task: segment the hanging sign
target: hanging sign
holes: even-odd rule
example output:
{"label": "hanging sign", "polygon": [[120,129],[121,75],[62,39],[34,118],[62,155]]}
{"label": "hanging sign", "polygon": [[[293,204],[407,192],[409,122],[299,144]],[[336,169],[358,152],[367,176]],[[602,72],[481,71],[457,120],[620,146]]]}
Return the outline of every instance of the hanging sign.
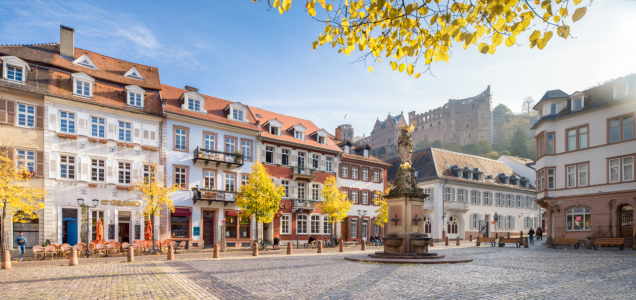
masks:
{"label": "hanging sign", "polygon": [[101,200],[101,204],[103,205],[122,206],[133,206],[137,207],[141,206],[141,201],[121,200]]}

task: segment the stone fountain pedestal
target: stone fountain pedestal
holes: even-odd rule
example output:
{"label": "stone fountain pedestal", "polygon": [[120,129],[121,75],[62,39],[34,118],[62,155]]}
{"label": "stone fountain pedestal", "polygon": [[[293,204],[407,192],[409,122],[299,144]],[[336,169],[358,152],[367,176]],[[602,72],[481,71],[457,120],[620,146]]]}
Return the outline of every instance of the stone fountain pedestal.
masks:
{"label": "stone fountain pedestal", "polygon": [[384,245],[384,251],[366,255],[358,255],[344,258],[351,261],[366,262],[408,264],[431,264],[454,263],[472,262],[472,259],[458,257],[450,258],[434,253],[429,253],[428,248],[431,244],[432,238],[424,233],[423,212],[423,208],[424,200],[428,195],[420,193],[405,193],[403,194],[394,194],[385,196],[388,202],[389,222],[387,225],[387,236],[382,238]]}

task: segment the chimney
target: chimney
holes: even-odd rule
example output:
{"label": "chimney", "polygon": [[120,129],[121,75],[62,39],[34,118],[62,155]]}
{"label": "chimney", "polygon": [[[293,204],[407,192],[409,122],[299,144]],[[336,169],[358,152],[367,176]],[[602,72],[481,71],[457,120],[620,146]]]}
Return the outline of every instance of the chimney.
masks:
{"label": "chimney", "polygon": [[74,60],[74,29],[66,26],[60,25],[60,56],[64,57],[68,59]]}
{"label": "chimney", "polygon": [[342,140],[342,129],[339,127],[335,129],[335,135],[337,140]]}

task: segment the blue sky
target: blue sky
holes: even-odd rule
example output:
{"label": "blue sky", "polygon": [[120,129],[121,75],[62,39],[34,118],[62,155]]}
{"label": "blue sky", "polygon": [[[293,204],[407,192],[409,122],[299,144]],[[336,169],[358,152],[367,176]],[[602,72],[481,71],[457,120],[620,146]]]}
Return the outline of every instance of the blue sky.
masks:
{"label": "blue sky", "polygon": [[49,1],[4,0],[0,6],[0,44],[23,44],[59,42],[59,24],[76,28],[75,46],[121,59],[158,67],[163,83],[179,87],[188,85],[200,88],[202,93],[314,121],[318,126],[333,132],[335,127],[344,123],[353,124],[357,135],[370,133],[376,118],[384,119],[389,112],[393,115],[415,111],[419,113],[441,106],[451,98],[459,98],[477,94],[490,84],[493,97],[493,106],[502,103],[519,112],[523,98],[530,95],[537,101],[548,89],[561,89],[568,93],[584,89],[603,81],[636,72],[636,1],[622,0],[596,0],[583,19],[570,27],[574,39],[564,40],[555,36],[544,50],[529,49],[526,35],[517,39],[522,46],[500,47],[495,55],[481,55],[474,47],[464,50],[460,47],[453,47],[450,62],[434,64],[432,76],[425,74],[416,80],[391,70],[387,61],[373,65],[375,70],[371,74],[363,63],[353,63],[359,52],[346,56],[328,47],[320,47],[313,52],[311,44],[325,26],[309,18],[303,6],[305,1],[294,0],[290,12],[282,16],[275,10],[269,11],[265,3],[251,4],[251,0],[212,1]]}

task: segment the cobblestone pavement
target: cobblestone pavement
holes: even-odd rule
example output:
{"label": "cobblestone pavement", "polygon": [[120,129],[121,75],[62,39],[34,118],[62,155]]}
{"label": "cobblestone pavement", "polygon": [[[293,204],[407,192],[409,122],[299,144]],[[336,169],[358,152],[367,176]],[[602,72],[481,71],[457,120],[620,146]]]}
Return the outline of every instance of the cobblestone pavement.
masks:
{"label": "cobblestone pavement", "polygon": [[[457,247],[434,247],[431,251],[450,256],[473,257],[473,263],[437,265],[393,265],[347,262],[342,258],[353,253],[360,253],[359,249],[349,249],[343,254],[329,248],[324,254],[316,254],[312,251],[297,251],[290,257],[281,252],[269,251],[258,257],[252,257],[246,252],[223,253],[221,259],[212,260],[209,253],[178,254],[175,261],[166,261],[164,256],[148,257],[134,263],[125,263],[121,257],[94,263],[81,263],[76,267],[68,267],[65,260],[50,262],[0,271],[0,293],[3,299],[43,299],[47,298],[80,299],[168,299],[402,299],[406,298],[417,299],[427,298],[442,299],[515,299],[524,298],[547,299],[636,299],[636,251],[608,249],[599,250],[549,249],[543,245],[534,245],[527,249],[512,247],[474,247],[474,243]],[[379,250],[374,247],[368,253]]]}

